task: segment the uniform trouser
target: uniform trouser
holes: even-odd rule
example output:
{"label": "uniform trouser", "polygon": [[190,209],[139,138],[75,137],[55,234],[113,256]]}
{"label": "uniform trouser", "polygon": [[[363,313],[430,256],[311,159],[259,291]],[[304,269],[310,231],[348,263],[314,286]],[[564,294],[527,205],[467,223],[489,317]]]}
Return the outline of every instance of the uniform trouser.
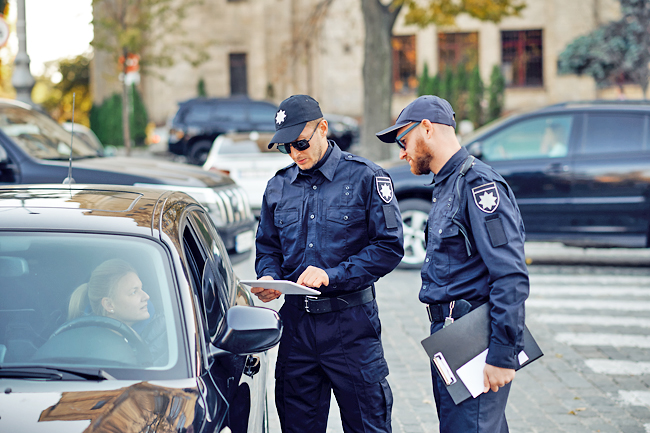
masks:
{"label": "uniform trouser", "polygon": [[392,393],[386,379],[388,369],[380,339],[380,324],[375,300],[339,311],[321,314],[311,314],[285,303],[279,312],[283,322],[283,334],[281,339],[276,367],[276,404],[283,433],[325,433],[332,390],[336,398],[340,409],[344,433],[391,432]]}
{"label": "uniform trouser", "polygon": [[[511,384],[499,388],[497,392],[490,391],[475,398],[468,399],[458,405],[454,403],[445,386],[432,364],[431,364],[433,383],[433,389],[437,412],[440,423],[440,433],[508,433],[508,427],[505,415],[505,410]],[[443,327],[443,322],[434,322],[431,326],[431,334],[437,331]]]}

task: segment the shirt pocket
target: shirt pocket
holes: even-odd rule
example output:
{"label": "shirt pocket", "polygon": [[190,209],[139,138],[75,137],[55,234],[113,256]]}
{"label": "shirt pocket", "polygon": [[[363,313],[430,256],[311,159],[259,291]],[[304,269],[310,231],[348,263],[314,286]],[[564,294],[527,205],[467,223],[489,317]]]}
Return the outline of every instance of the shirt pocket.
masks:
{"label": "shirt pocket", "polygon": [[285,259],[297,248],[300,236],[299,211],[296,209],[289,209],[291,210],[276,211],[274,215],[274,224],[279,234],[282,252]]}
{"label": "shirt pocket", "polygon": [[447,284],[458,267],[467,260],[467,253],[464,238],[458,227],[448,219],[443,227],[439,229],[442,233],[434,233],[439,237],[440,241],[439,248],[436,254],[432,258],[436,272],[435,274],[438,278],[440,283]]}
{"label": "shirt pocket", "polygon": [[339,263],[341,258],[346,258],[356,253],[362,248],[368,245],[368,240],[365,208],[355,207],[336,207],[327,209],[326,223],[325,227],[327,239],[332,247],[333,252],[337,249],[343,253],[338,255]]}

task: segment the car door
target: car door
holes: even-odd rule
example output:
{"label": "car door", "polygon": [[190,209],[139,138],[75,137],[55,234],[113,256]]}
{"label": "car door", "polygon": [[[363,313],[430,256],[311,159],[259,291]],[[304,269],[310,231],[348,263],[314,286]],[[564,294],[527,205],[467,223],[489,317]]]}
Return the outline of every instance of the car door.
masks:
{"label": "car door", "polygon": [[277,107],[269,103],[256,101],[250,104],[248,113],[250,124],[250,129],[254,131],[267,132],[275,132],[275,118],[277,110]]}
{"label": "car door", "polygon": [[646,247],[649,226],[650,200],[650,146],[648,142],[649,115],[640,111],[608,110],[587,111],[583,116],[583,136],[577,149],[575,161],[572,206],[575,210],[571,222],[572,229],[583,237],[592,239],[603,245],[625,245],[633,247]]}
{"label": "car door", "polygon": [[[480,140],[481,158],[503,176],[514,192],[522,215],[529,238],[544,238],[568,225],[570,217],[566,204],[570,202],[571,182],[571,145],[575,135],[573,114],[541,114],[518,119],[503,126]],[[472,149],[474,143],[469,143],[467,148]]]}

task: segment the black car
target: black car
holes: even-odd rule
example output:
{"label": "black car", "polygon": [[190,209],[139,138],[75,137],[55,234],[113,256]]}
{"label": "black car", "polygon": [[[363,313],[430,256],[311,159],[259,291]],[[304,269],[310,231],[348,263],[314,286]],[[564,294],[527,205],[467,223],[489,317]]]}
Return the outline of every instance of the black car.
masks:
{"label": "black car", "polygon": [[[252,100],[246,97],[232,97],[230,98],[195,98],[179,103],[179,108],[172,121],[169,136],[168,148],[171,153],[186,156],[189,162],[199,165],[204,163],[215,138],[222,134],[232,132],[275,132],[274,118],[278,108],[275,104],[265,101]],[[329,123],[329,138],[334,139],[342,150],[347,150],[358,137],[358,123],[350,117],[330,114],[323,114]]]}
{"label": "black car", "polygon": [[72,139],[71,134],[50,118],[25,104],[8,100],[0,100],[0,185],[48,183],[60,184],[69,176],[69,159],[72,154],[72,177],[77,183],[90,184],[110,184],[143,186],[168,190],[179,190],[190,194],[206,208],[215,223],[233,261],[241,261],[251,254],[253,245],[255,220],[250,208],[247,195],[231,178],[222,173],[208,172],[187,164],[180,164],[154,159],[127,157],[103,157],[98,148],[90,145],[78,137]]}
{"label": "black car", "polygon": [[[0,389],[4,390],[0,412],[0,432],[56,432],[109,431],[132,432],[268,432],[266,414],[267,350],[279,342],[282,327],[278,314],[270,309],[254,307],[250,293],[239,284],[223,243],[204,207],[185,193],[106,185],[72,186],[37,185],[0,188]],[[126,267],[125,274],[117,274],[105,265]],[[108,290],[97,297],[97,288],[105,280]]]}
{"label": "black car", "polygon": [[[525,114],[508,117],[478,130],[463,142],[469,151],[490,165],[505,178],[514,191],[525,224],[527,241],[557,241],[574,247],[650,247],[650,101],[590,101],[558,104]],[[425,250],[423,230],[431,202],[431,177],[415,177],[406,164],[389,168],[403,215],[406,253],[402,267],[419,267],[424,259]]]}

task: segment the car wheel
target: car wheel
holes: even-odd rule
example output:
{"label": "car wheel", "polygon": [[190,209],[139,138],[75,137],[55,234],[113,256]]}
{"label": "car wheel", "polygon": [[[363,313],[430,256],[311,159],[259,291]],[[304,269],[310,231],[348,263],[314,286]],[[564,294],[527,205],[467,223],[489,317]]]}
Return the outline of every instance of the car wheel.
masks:
{"label": "car wheel", "polygon": [[425,229],[431,204],[425,200],[417,199],[406,199],[399,202],[403,222],[404,256],[399,266],[401,269],[420,269],[424,261],[426,254]]}
{"label": "car wheel", "polygon": [[201,140],[194,143],[191,148],[188,154],[188,161],[192,164],[199,165],[203,165],[205,162],[212,145],[212,142],[205,140]]}

